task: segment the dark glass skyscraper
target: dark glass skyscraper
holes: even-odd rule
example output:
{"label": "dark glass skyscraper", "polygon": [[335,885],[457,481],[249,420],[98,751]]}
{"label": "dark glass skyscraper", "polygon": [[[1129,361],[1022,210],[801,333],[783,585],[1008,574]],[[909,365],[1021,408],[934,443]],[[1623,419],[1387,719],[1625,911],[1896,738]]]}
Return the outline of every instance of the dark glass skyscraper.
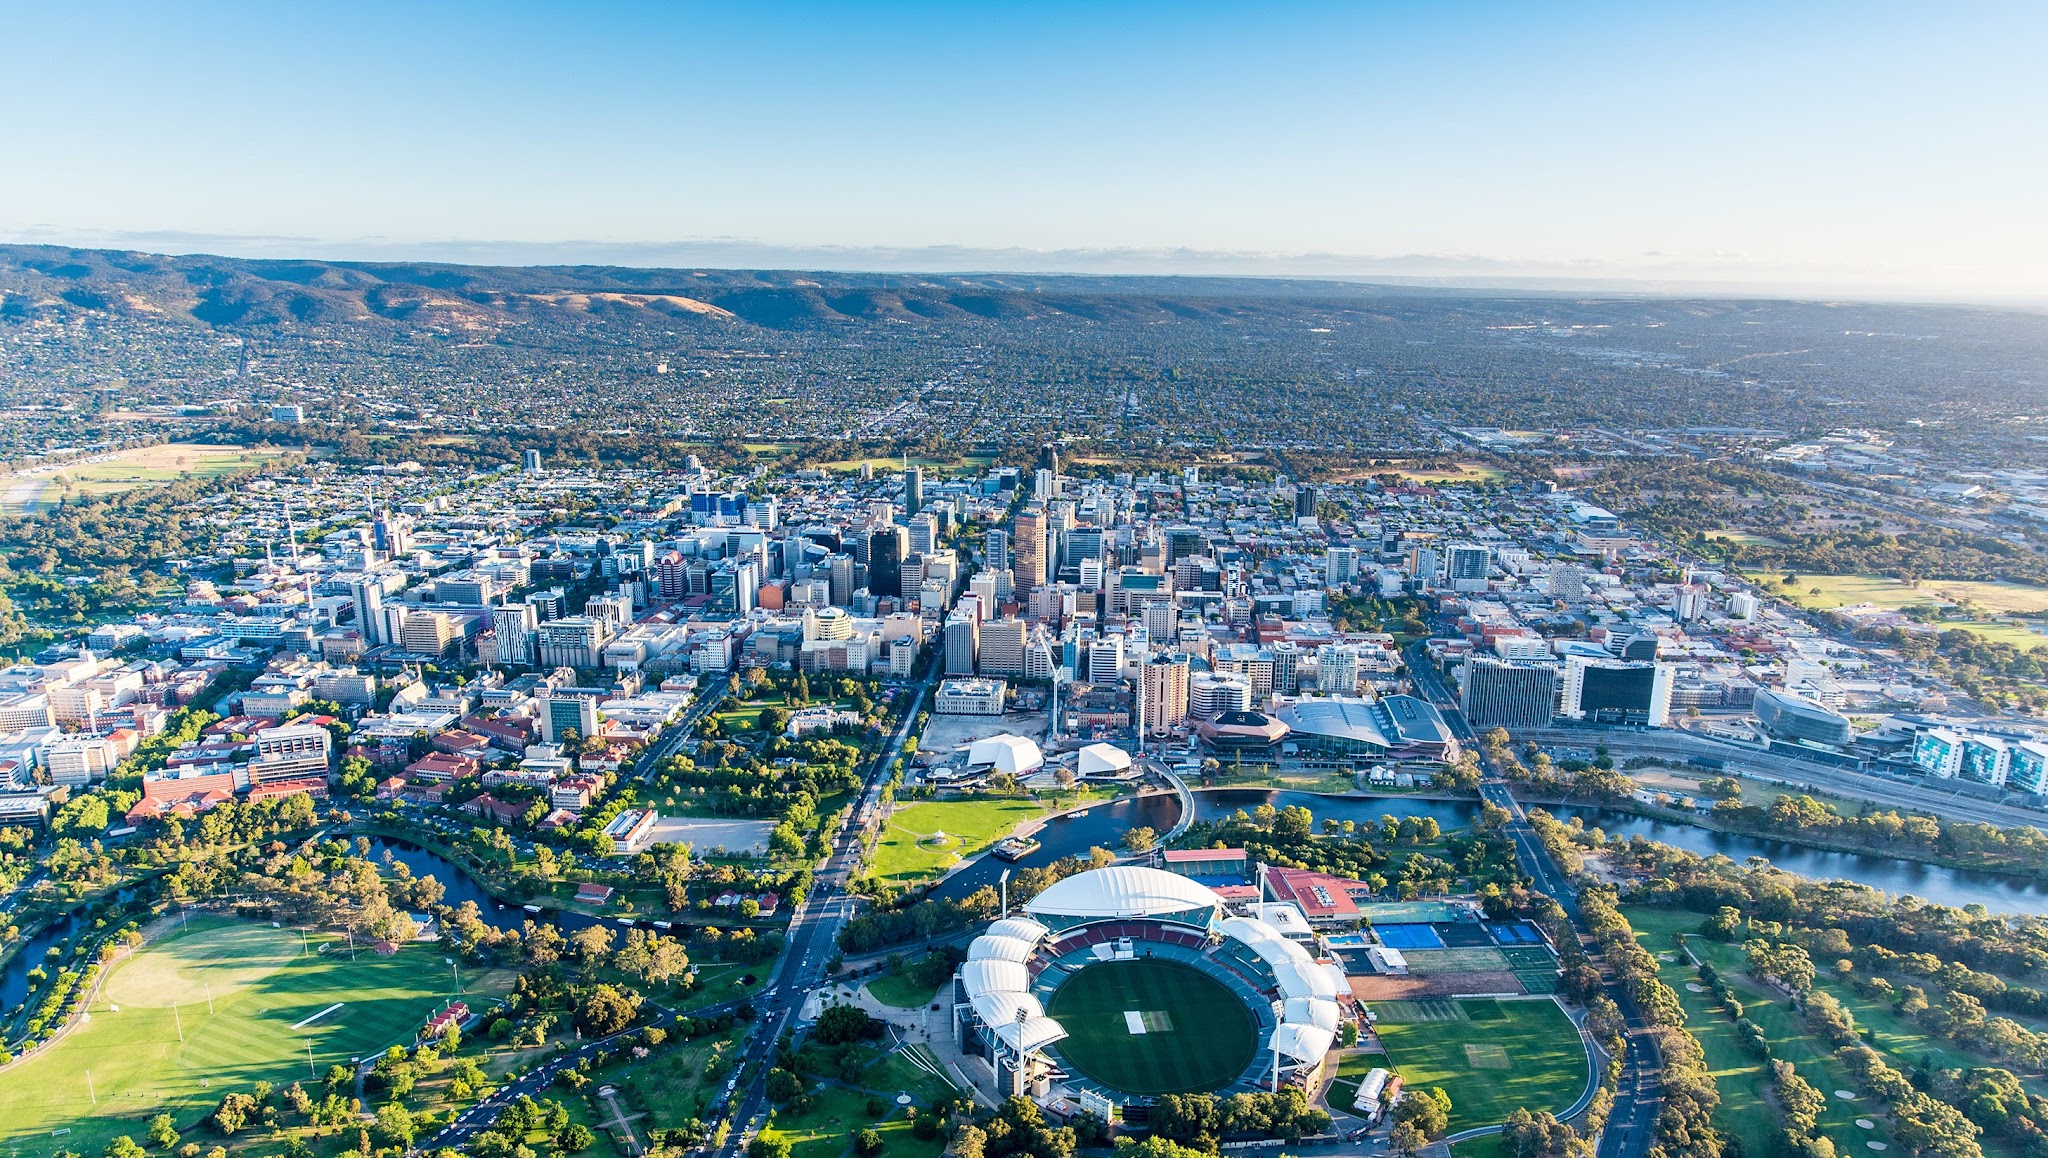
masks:
{"label": "dark glass skyscraper", "polygon": [[905,528],[892,525],[875,529],[871,534],[869,544],[868,573],[870,593],[877,597],[902,597],[902,565],[908,550],[908,536]]}

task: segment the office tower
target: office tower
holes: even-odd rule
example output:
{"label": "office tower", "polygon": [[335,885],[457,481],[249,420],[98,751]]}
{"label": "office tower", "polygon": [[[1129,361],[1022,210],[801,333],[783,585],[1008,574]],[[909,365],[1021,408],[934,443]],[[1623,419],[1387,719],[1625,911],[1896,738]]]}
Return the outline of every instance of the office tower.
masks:
{"label": "office tower", "polygon": [[539,621],[534,607],[528,604],[513,604],[492,609],[492,628],[497,644],[498,662],[505,665],[531,666],[534,662],[534,634]]}
{"label": "office tower", "polygon": [[577,615],[542,623],[537,629],[536,650],[538,665],[544,668],[566,667],[591,669],[600,668],[602,649],[612,636],[610,624],[604,620],[582,615]]}
{"label": "office tower", "polygon": [[774,531],[779,523],[779,501],[772,496],[749,502],[743,521],[745,525],[757,527],[764,531]]}
{"label": "office tower", "polygon": [[1566,658],[1561,714],[1567,718],[1612,724],[1644,724],[1661,727],[1668,722],[1673,668],[1665,664],[1573,655]]}
{"label": "office tower", "polygon": [[945,673],[950,676],[969,676],[975,674],[978,655],[979,623],[975,616],[956,614],[945,623],[944,631]]}
{"label": "office tower", "polygon": [[1115,683],[1121,679],[1125,656],[1126,637],[1120,633],[1096,637],[1089,649],[1088,676],[1091,683]]}
{"label": "office tower", "polygon": [[537,449],[528,449],[523,452],[523,471],[527,474],[539,474],[543,473],[541,452]]}
{"label": "office tower", "polygon": [[982,625],[980,631],[978,665],[980,674],[987,675],[1022,676],[1026,674],[1025,625],[1023,621],[1012,618],[991,621]]}
{"label": "office tower", "polygon": [[1306,484],[1297,484],[1294,496],[1294,514],[1297,519],[1313,518],[1316,514],[1317,492],[1313,486]]}
{"label": "office tower", "polygon": [[1728,597],[1728,614],[1730,618],[1742,621],[1748,621],[1754,618],[1759,608],[1759,602],[1756,596],[1748,592],[1735,592]]}
{"label": "office tower", "polygon": [[1165,549],[1164,566],[1169,570],[1182,559],[1206,554],[1207,548],[1205,537],[1197,527],[1174,527],[1165,532]]}
{"label": "office tower", "polygon": [[372,543],[375,549],[388,557],[405,554],[412,547],[409,529],[410,519],[403,515],[386,512],[377,516],[372,524]]}
{"label": "office tower", "polygon": [[985,568],[990,571],[1002,571],[1012,569],[1009,532],[998,528],[989,530],[985,535],[984,544]]}
{"label": "office tower", "polygon": [[922,513],[911,517],[908,521],[909,542],[911,551],[921,554],[931,554],[937,549],[938,539],[938,519],[930,513]]}
{"label": "office tower", "polygon": [[382,595],[382,585],[372,577],[364,576],[351,581],[350,585],[358,629],[369,646],[379,646],[389,641],[384,634]]}
{"label": "office tower", "polygon": [[1042,445],[1036,465],[1038,469],[1047,471],[1056,477],[1060,474],[1060,464],[1055,443],[1047,442]]}
{"label": "office tower", "polygon": [[1100,563],[1103,556],[1103,531],[1098,527],[1078,526],[1067,531],[1062,548],[1062,563],[1066,566],[1077,566],[1091,560]]}
{"label": "office tower", "polygon": [[1487,547],[1476,544],[1455,544],[1448,549],[1446,562],[1448,582],[1454,592],[1482,592],[1487,589],[1491,560],[1491,551]]}
{"label": "office tower", "polygon": [[1017,515],[1013,525],[1012,566],[1014,581],[1017,588],[1029,592],[1045,585],[1048,579],[1047,560],[1047,522],[1044,508],[1029,505]]}
{"label": "office tower", "polygon": [[977,617],[984,620],[992,617],[1000,603],[997,584],[998,576],[986,571],[975,573],[969,582],[969,590],[978,603]]}
{"label": "office tower", "polygon": [[923,509],[923,476],[921,466],[909,465],[904,470],[904,506],[906,517],[915,518]]}
{"label": "office tower", "polygon": [[582,695],[556,697],[547,693],[537,697],[544,743],[561,744],[573,731],[574,739],[581,740],[601,733],[595,698]]}
{"label": "office tower", "polygon": [[853,557],[844,553],[834,553],[825,560],[829,585],[829,598],[832,605],[842,607],[850,603],[853,592],[856,588]]}
{"label": "office tower", "polygon": [[1189,716],[1196,719],[1213,719],[1225,712],[1250,711],[1254,692],[1249,683],[1241,677],[1231,674],[1199,673],[1191,677],[1189,688]]}
{"label": "office tower", "polygon": [[453,644],[462,638],[461,622],[453,616],[439,611],[421,611],[406,616],[402,625],[402,637],[399,641],[406,652],[422,655],[441,656]]}
{"label": "office tower", "polygon": [[1350,547],[1331,547],[1326,554],[1325,567],[1325,583],[1329,588],[1342,587],[1356,582],[1358,577],[1358,550]]}
{"label": "office tower", "polygon": [[1189,714],[1190,660],[1186,654],[1177,652],[1153,656],[1141,669],[1144,725],[1149,734],[1162,735],[1185,724]]}
{"label": "office tower", "polygon": [[1553,664],[1499,659],[1475,655],[1467,662],[1460,704],[1473,729],[1543,727],[1549,724],[1556,707],[1557,669]]}
{"label": "office tower", "polygon": [[1178,622],[1178,610],[1170,600],[1150,599],[1144,602],[1139,611],[1140,619],[1149,639],[1165,643],[1176,638]]}
{"label": "office tower", "polygon": [[878,597],[901,597],[903,593],[902,584],[902,564],[908,553],[908,536],[905,529],[894,524],[877,528],[870,533],[868,555],[869,592]]}

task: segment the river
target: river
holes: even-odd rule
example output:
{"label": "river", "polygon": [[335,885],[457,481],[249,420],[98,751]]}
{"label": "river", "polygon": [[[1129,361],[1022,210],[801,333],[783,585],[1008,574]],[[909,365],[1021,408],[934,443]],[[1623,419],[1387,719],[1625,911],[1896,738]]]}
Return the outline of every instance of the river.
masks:
{"label": "river", "polygon": [[[1946,905],[1982,904],[1993,911],[2030,913],[2048,911],[2048,882],[1988,872],[1940,867],[1882,857],[1826,851],[1756,836],[1725,833],[1608,810],[1568,806],[1549,809],[1563,820],[1576,817],[1615,836],[1639,836],[1705,855],[1721,854],[1739,862],[1760,855],[1784,870],[1814,879],[1844,879]],[[1372,797],[1338,796],[1265,789],[1210,789],[1195,791],[1196,820],[1213,820],[1263,805],[1307,807],[1317,818],[1377,823],[1382,816],[1431,816],[1445,829],[1470,825],[1476,808],[1469,802],[1396,796]],[[1164,794],[1118,801],[1054,819],[1037,834],[1042,849],[1016,862],[1021,866],[1042,865],[1060,857],[1085,853],[1093,845],[1119,850],[1123,833],[1138,824],[1166,832],[1178,817],[1178,803]],[[945,880],[933,895],[955,899],[997,881],[1006,863],[987,856]]]}

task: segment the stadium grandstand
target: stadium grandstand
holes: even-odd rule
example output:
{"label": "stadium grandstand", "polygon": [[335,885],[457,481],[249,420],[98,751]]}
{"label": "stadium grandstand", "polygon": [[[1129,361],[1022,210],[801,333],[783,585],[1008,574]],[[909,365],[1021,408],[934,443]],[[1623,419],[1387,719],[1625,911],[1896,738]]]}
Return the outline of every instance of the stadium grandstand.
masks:
{"label": "stadium grandstand", "polygon": [[954,1030],[962,1051],[989,1061],[1000,1097],[1051,1094],[1057,1087],[1126,1104],[1172,1093],[1276,1089],[1287,1083],[1314,1090],[1343,1020],[1356,1016],[1341,964],[1315,960],[1309,947],[1256,917],[1227,916],[1223,897],[1188,876],[1124,864],[1076,874],[1047,888],[1025,906],[1025,916],[1005,916],[974,940],[954,980]]}

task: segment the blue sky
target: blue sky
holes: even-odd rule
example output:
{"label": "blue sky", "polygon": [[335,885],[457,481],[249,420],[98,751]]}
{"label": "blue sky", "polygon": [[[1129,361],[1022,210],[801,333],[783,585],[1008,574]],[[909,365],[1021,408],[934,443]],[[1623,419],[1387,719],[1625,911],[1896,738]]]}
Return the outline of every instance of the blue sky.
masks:
{"label": "blue sky", "polygon": [[154,249],[535,261],[587,259],[914,268],[1143,269],[1617,278],[1827,287],[1934,296],[2048,297],[2048,67],[2048,4],[757,4],[13,4],[0,54],[10,106],[0,118],[0,238],[122,244]]}

